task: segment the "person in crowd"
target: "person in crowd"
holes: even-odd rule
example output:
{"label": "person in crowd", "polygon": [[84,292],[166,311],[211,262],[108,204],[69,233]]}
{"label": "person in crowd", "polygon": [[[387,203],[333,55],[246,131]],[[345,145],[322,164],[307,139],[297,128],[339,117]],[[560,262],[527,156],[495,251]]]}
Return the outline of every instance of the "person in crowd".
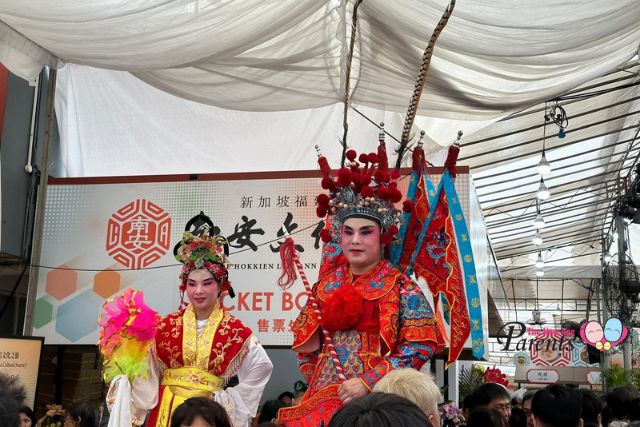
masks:
{"label": "person in crowd", "polygon": [[374,386],[373,391],[377,392],[392,393],[408,399],[422,409],[431,423],[436,426],[440,426],[440,419],[438,406],[443,400],[440,390],[430,375],[410,368],[402,368],[393,370],[386,375]]}
{"label": "person in crowd", "polygon": [[[146,426],[166,427],[171,423],[172,410],[191,397],[210,397],[222,405],[229,415],[235,427],[247,427],[256,413],[263,390],[270,377],[273,366],[265,351],[249,327],[224,309],[221,301],[227,295],[234,295],[228,275],[228,241],[221,235],[209,235],[210,230],[215,230],[210,219],[202,213],[188,222],[183,238],[174,250],[177,260],[183,264],[180,279],[181,309],[162,318],[156,335],[152,355],[152,371],[147,379],[136,378],[132,385],[133,422],[139,425],[144,421],[146,410],[151,409]],[[116,411],[117,405],[111,407],[110,425],[125,425],[127,421],[118,417],[127,415],[127,410]],[[117,390],[118,381],[113,380],[107,399],[120,396]],[[225,388],[226,383],[237,374],[239,385]],[[189,304],[184,301],[185,294]]]}
{"label": "person in crowd", "polygon": [[473,401],[473,393],[464,397],[462,401],[462,405],[461,409],[463,417],[467,420],[471,412],[476,406],[474,402]]}
{"label": "person in crowd", "polygon": [[19,410],[23,405],[26,398],[26,392],[24,388],[19,382],[17,377],[10,376],[0,371],[0,426],[14,427],[18,427],[20,424]]}
{"label": "person in crowd", "polygon": [[213,400],[205,397],[194,397],[186,400],[174,411],[170,427],[233,427],[228,415],[222,406]]}
{"label": "person in crowd", "polygon": [[553,384],[541,390],[537,391],[532,400],[532,410],[536,427],[580,427],[582,423],[581,415],[582,411],[582,395],[576,390],[563,385]]}
{"label": "person in crowd", "polygon": [[36,420],[34,412],[30,407],[26,406],[22,406],[19,410],[20,423],[20,427],[36,427]]}
{"label": "person in crowd", "polygon": [[578,389],[578,390],[582,397],[582,413],[581,418],[582,418],[584,427],[600,427],[602,420],[602,414],[603,404],[601,399],[593,392],[587,389]]}
{"label": "person in crowd", "polygon": [[522,406],[522,396],[518,395],[514,395],[511,399],[511,400],[510,404],[512,409],[515,408],[521,408]]}
{"label": "person in crowd", "polygon": [[433,427],[422,410],[412,402],[400,396],[393,394],[374,392],[366,396],[353,400],[344,406],[335,413],[331,419],[327,427],[411,427],[424,426]]}
{"label": "person in crowd", "polygon": [[528,422],[527,417],[525,410],[521,407],[512,407],[511,412],[508,423],[509,427],[527,427]]}
{"label": "person in crowd", "polygon": [[[333,413],[341,406],[369,394],[379,380],[394,369],[405,367],[419,369],[434,353],[438,343],[436,322],[429,304],[421,290],[406,274],[392,266],[383,255],[397,233],[402,212],[394,207],[394,201],[400,201],[402,195],[394,182],[390,182],[386,164],[378,154],[364,155],[368,163],[367,173],[377,176],[375,182],[370,175],[359,174],[358,186],[351,185],[356,176],[346,168],[341,169],[335,182],[327,174],[323,180],[323,188],[330,188],[329,193],[318,195],[318,215],[323,218],[329,213],[328,223],[331,227],[323,229],[321,236],[326,244],[318,282],[313,285],[312,293],[317,307],[309,300],[293,324],[294,342],[291,348],[298,353],[299,367],[309,386],[299,406],[280,410],[279,422],[288,425],[300,425],[302,419],[306,425],[326,424]],[[331,337],[336,353],[331,354],[323,330]],[[328,174],[326,158],[321,157],[319,162],[324,173]],[[346,379],[340,380],[337,365]],[[350,156],[355,158],[355,151]]]}
{"label": "person in crowd", "polygon": [[79,402],[71,405],[67,408],[64,420],[64,427],[97,427],[96,411],[95,411],[93,406],[87,402]]}
{"label": "person in crowd", "polygon": [[606,404],[602,412],[602,424],[613,426],[617,424],[625,426],[629,418],[629,411],[631,402],[636,398],[640,397],[640,392],[634,385],[626,385],[611,389],[605,396],[605,400]]}
{"label": "person in crowd", "polygon": [[271,422],[277,420],[278,416],[278,411],[282,408],[291,406],[280,400],[270,400],[265,402],[262,406],[258,419],[258,423]]}
{"label": "person in crowd", "polygon": [[510,403],[510,396],[508,390],[503,386],[499,384],[490,382],[479,386],[472,394],[472,410],[478,407],[485,406],[494,409],[502,414],[505,424],[508,424],[511,412]]}
{"label": "person in crowd", "polygon": [[508,427],[508,425],[505,421],[502,413],[486,406],[479,406],[472,410],[467,421],[466,427]]}
{"label": "person in crowd", "polygon": [[536,392],[536,390],[529,390],[523,395],[522,402],[522,407],[525,412],[527,423],[527,427],[534,427],[534,421],[533,414],[531,410],[531,405],[532,399]]}
{"label": "person in crowd", "polygon": [[288,391],[285,391],[279,395],[277,400],[282,401],[287,406],[288,406],[292,405],[294,397],[294,394]]}

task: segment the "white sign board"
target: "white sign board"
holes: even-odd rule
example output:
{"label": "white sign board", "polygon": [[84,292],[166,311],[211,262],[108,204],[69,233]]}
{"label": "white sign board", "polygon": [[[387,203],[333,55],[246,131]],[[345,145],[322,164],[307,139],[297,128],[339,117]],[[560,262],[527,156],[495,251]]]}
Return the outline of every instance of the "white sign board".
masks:
{"label": "white sign board", "polygon": [[557,383],[560,379],[558,371],[553,369],[532,369],[527,371],[526,377],[528,382],[533,383],[539,383],[548,384]]}
{"label": "white sign board", "polygon": [[[95,344],[97,340],[97,322],[104,299],[116,297],[128,288],[143,290],[147,304],[164,316],[179,307],[179,282],[180,266],[173,256],[173,246],[180,241],[186,222],[202,210],[230,241],[230,279],[237,297],[224,299],[224,306],[248,325],[265,345],[291,345],[290,326],[307,299],[301,281],[285,291],[276,286],[280,271],[279,246],[286,231],[294,238],[309,281],[313,283],[317,278],[321,243],[319,233],[323,225],[315,212],[315,198],[321,191],[317,172],[307,171],[284,174],[274,173],[221,175],[190,181],[185,177],[142,177],[136,182],[127,182],[136,178],[70,179],[51,179],[47,194],[42,249],[34,317],[34,334],[44,336],[50,344]],[[467,174],[459,174],[456,186],[460,194],[468,194],[469,179]],[[460,196],[463,211],[468,215],[468,198]],[[401,188],[408,184],[406,177],[401,180]],[[439,176],[433,174],[432,178],[437,186]]]}

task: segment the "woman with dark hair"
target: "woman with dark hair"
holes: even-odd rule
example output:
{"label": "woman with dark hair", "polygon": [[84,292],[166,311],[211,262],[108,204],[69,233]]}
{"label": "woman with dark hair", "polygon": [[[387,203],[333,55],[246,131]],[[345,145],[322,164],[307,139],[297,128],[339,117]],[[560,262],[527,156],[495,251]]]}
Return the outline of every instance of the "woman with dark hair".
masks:
{"label": "woman with dark hair", "polygon": [[466,426],[469,427],[509,427],[505,425],[504,418],[501,413],[494,409],[484,406],[478,407],[472,411],[468,418]]}
{"label": "woman with dark hair", "polygon": [[210,399],[202,397],[188,398],[184,403],[177,408],[173,414],[171,423],[171,427],[232,427],[229,417],[222,406],[216,402]]}
{"label": "woman with dark hair", "polygon": [[[252,330],[223,307],[224,297],[234,295],[228,275],[228,241],[223,235],[209,235],[212,230],[217,232],[209,218],[202,213],[187,224],[187,228],[197,220],[203,223],[194,230],[186,230],[174,252],[177,260],[183,264],[180,279],[180,292],[183,302],[179,310],[160,319],[149,357],[153,362],[146,378],[139,376],[130,382],[127,376],[120,374],[112,380],[107,401],[112,402],[109,426],[141,425],[147,415],[146,425],[150,427],[169,427],[173,410],[190,398],[201,397],[210,398],[222,405],[236,427],[248,427],[257,410],[263,390],[271,374],[273,365]],[[100,320],[103,331],[107,329],[118,317],[110,316]],[[106,303],[105,313],[118,312],[109,308],[114,303]],[[113,331],[102,332],[103,337],[115,336]],[[228,386],[236,375],[238,380],[237,386]],[[136,301],[138,291],[133,291],[132,301]],[[117,367],[116,360],[111,357],[110,364]],[[139,307],[136,302],[134,313],[140,313]]]}
{"label": "woman with dark hair", "polygon": [[35,415],[33,411],[30,407],[26,406],[22,406],[19,411],[20,423],[20,427],[36,427],[36,422]]}
{"label": "woman with dark hair", "polygon": [[329,422],[328,427],[403,427],[432,426],[426,415],[419,407],[407,399],[397,395],[385,393],[373,392],[365,397],[354,400],[337,411]]}
{"label": "woman with dark hair", "polygon": [[97,425],[94,408],[89,403],[83,402],[73,404],[67,408],[64,420],[64,427],[97,427]]}

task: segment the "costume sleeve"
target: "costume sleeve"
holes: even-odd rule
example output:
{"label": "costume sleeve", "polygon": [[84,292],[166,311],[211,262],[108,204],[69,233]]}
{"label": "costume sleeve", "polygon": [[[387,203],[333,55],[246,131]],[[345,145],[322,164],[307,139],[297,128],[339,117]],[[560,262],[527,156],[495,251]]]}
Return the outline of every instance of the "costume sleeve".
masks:
{"label": "costume sleeve", "polygon": [[119,375],[112,380],[110,384],[106,399],[110,414],[108,427],[130,426],[132,425],[139,426],[143,424],[147,415],[147,411],[155,407],[157,403],[159,388],[160,367],[154,351],[150,351],[148,355],[149,361],[149,374],[147,378],[137,377],[131,383],[126,375]]}
{"label": "costume sleeve", "polygon": [[[294,335],[294,342],[291,348],[298,352],[297,357],[298,367],[308,384],[313,374],[320,350],[322,344],[320,339],[318,339],[319,349],[312,351],[298,351],[296,347],[301,347],[312,339],[316,339],[315,335],[319,334],[320,327],[318,317],[311,303],[308,300],[306,304],[302,309],[291,328]],[[317,282],[313,287],[312,292],[317,296]]]}
{"label": "costume sleeve", "polygon": [[273,366],[266,352],[255,336],[251,336],[249,344],[249,349],[236,374],[237,374],[239,383],[235,386],[214,394],[214,399],[224,407],[232,420],[234,427],[247,427],[251,424],[251,419],[255,417],[262,394],[271,374]]}
{"label": "costume sleeve", "polygon": [[306,382],[309,383],[313,375],[314,370],[317,362],[320,351],[308,353],[297,353],[297,360],[298,366],[300,371],[304,377]]}
{"label": "costume sleeve", "polygon": [[419,370],[432,356],[436,347],[437,326],[430,306],[425,296],[414,283],[410,282],[400,287],[400,296],[398,316],[398,325],[399,329],[397,345],[371,369],[364,372],[361,379],[371,391],[377,382],[392,369],[401,368],[412,368]]}

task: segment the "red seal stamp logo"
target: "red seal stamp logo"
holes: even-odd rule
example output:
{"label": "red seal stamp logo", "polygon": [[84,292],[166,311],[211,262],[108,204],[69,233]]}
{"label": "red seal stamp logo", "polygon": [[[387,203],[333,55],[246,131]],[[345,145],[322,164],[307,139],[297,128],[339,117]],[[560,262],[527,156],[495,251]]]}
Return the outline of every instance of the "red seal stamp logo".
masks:
{"label": "red seal stamp logo", "polygon": [[139,199],[126,205],[113,214],[108,221],[106,248],[107,252],[113,259],[127,268],[136,269],[145,268],[163,256],[168,250],[170,245],[171,219],[168,213],[158,206],[144,199]]}

